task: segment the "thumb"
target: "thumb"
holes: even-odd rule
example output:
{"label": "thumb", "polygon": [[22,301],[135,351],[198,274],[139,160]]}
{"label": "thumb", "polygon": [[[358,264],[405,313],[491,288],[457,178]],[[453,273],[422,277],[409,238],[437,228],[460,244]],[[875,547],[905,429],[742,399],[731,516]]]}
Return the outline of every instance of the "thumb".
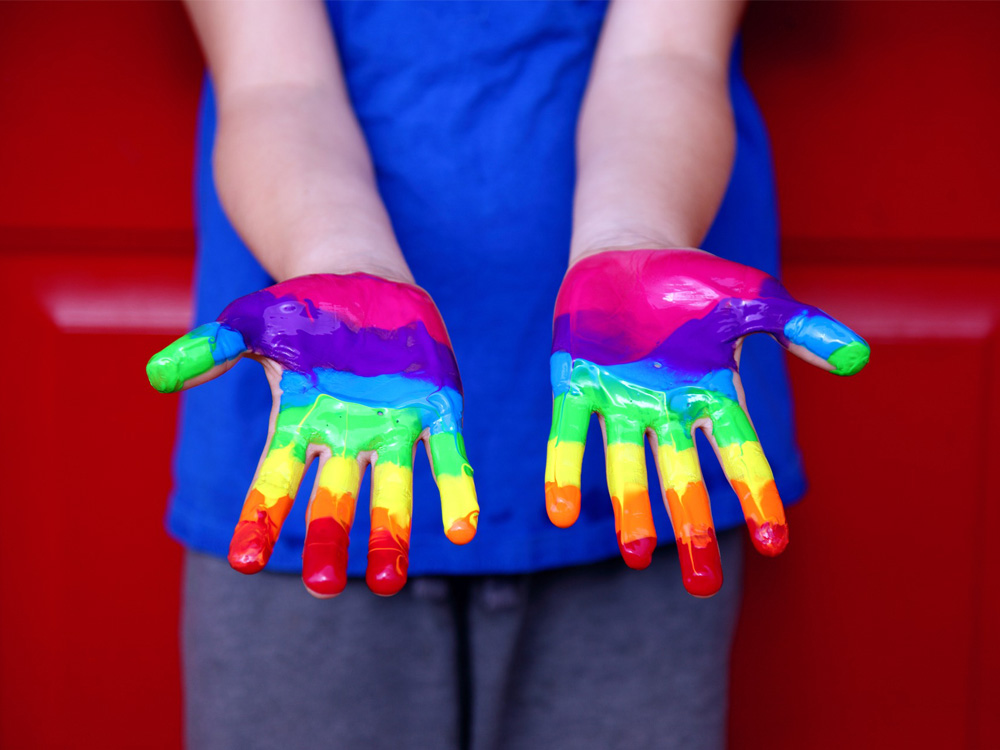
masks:
{"label": "thumb", "polygon": [[870,355],[870,347],[858,334],[834,318],[817,308],[805,305],[803,310],[790,318],[781,332],[788,343],[782,342],[791,351],[801,357],[801,353],[795,350],[800,347],[825,361],[831,367],[830,371],[837,375],[848,376],[857,373],[868,363]]}
{"label": "thumb", "polygon": [[222,323],[214,322],[199,327],[178,339],[152,357],[147,364],[146,371],[150,384],[161,393],[173,393],[209,380],[228,370],[237,359],[248,350],[241,333]]}
{"label": "thumb", "polygon": [[856,374],[868,363],[871,348],[857,333],[818,308],[797,301],[780,288],[781,296],[762,296],[755,299],[744,299],[739,302],[739,336],[757,332],[767,332],[792,353],[804,360],[835,374],[844,376]]}

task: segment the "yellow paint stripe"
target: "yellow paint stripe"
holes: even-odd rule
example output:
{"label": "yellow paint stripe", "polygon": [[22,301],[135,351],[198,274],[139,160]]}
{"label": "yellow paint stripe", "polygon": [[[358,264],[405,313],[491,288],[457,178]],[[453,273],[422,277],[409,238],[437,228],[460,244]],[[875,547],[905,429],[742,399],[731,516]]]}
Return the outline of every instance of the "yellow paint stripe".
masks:
{"label": "yellow paint stripe", "polygon": [[360,481],[360,467],[356,459],[339,456],[333,456],[326,461],[319,475],[318,484],[328,490],[333,494],[356,494]]}
{"label": "yellow paint stripe", "polygon": [[545,481],[555,483],[561,486],[579,486],[581,478],[581,471],[584,449],[584,444],[570,441],[562,441],[555,439],[549,439],[547,446]]}
{"label": "yellow paint stripe", "polygon": [[475,528],[478,517],[478,503],[473,478],[465,475],[457,476],[443,474],[436,477],[441,498],[442,515],[445,531],[451,529],[454,523],[461,519],[467,519]]}
{"label": "yellow paint stripe", "polygon": [[720,459],[724,470],[730,482],[738,481],[744,483],[755,498],[761,496],[767,484],[774,481],[773,474],[758,441],[748,441],[740,444],[733,444],[719,448]]}
{"label": "yellow paint stripe", "polygon": [[400,524],[405,516],[405,526],[409,528],[409,521],[412,511],[412,470],[408,467],[402,467],[389,462],[377,462],[373,468],[372,479],[372,508],[384,508],[389,515]]}
{"label": "yellow paint stripe", "polygon": [[623,544],[644,538],[656,538],[648,498],[648,485],[645,462],[645,454],[643,445],[628,443],[617,443],[608,446],[606,461],[609,491],[614,505],[617,531]]}
{"label": "yellow paint stripe", "polygon": [[294,456],[294,446],[290,445],[272,450],[265,457],[252,489],[257,490],[264,498],[264,507],[270,509],[281,499],[287,497],[293,497],[306,468],[304,464]]}
{"label": "yellow paint stripe", "polygon": [[613,497],[624,498],[631,492],[640,491],[648,491],[644,449],[642,445],[627,443],[617,443],[608,446],[606,459],[609,490]]}
{"label": "yellow paint stripe", "polygon": [[660,444],[657,450],[657,462],[660,470],[662,487],[664,491],[673,490],[681,497],[689,484],[703,482],[698,459],[697,449],[693,447],[686,448],[678,451],[671,445]]}

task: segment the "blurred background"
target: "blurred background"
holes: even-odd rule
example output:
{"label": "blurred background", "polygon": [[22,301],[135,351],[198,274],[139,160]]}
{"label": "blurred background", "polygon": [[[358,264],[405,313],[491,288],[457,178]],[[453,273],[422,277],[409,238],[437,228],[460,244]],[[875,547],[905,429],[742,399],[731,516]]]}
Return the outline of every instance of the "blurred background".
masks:
{"label": "blurred background", "polygon": [[[749,556],[746,596],[733,662],[731,744],[734,749],[1000,748],[1000,483],[991,478],[1000,458],[1000,2],[753,2],[745,26],[745,67],[771,131],[778,177],[787,287],[860,331],[874,345],[871,366],[857,378],[833,381],[795,360],[790,362],[800,436],[812,488],[805,503],[789,511],[794,543],[780,559]],[[146,358],[187,328],[193,251],[191,173],[196,108],[203,62],[182,10],[177,3],[95,2],[0,2],[0,269],[10,304],[4,327],[2,493],[0,560],[0,747],[178,748],[182,731],[177,625],[181,551],[162,531],[177,400],[154,393],[142,374]]]}

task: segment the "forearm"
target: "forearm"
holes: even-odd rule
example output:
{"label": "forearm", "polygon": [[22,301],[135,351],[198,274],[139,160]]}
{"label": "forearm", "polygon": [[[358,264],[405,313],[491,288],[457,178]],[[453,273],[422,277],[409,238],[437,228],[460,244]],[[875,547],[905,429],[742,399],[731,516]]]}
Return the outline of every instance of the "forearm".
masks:
{"label": "forearm", "polygon": [[[578,173],[575,198],[571,261],[590,253],[609,248],[692,247],[700,245],[715,216],[728,183],[735,150],[735,131],[728,87],[729,50],[740,8],[739,4],[715,3],[693,4],[688,12],[683,3],[616,4],[612,7],[582,107],[577,136]],[[646,29],[659,23],[667,29],[661,34]],[[649,9],[660,18],[646,19],[641,15]]]}
{"label": "forearm", "polygon": [[377,190],[367,147],[346,98],[324,88],[281,85],[235,92],[219,98],[219,124],[214,153],[215,178],[223,206],[240,235],[276,280],[317,272],[342,273],[362,270],[399,281],[413,280],[400,251],[388,217]]}
{"label": "forearm", "polygon": [[218,125],[213,155],[215,181],[223,207],[242,239],[276,280],[312,273],[365,271],[395,280],[412,281],[378,192],[367,146],[350,103],[324,7],[319,0],[219,2],[191,2],[187,6],[211,70],[217,102]]}

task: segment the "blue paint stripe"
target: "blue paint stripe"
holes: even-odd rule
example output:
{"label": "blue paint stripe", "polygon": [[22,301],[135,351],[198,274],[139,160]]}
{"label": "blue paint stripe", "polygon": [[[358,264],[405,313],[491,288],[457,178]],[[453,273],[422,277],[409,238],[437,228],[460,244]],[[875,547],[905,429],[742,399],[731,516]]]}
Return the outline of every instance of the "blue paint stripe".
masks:
{"label": "blue paint stripe", "polygon": [[310,375],[288,370],[283,373],[280,383],[283,393],[281,403],[288,406],[310,406],[322,393],[340,400],[373,408],[414,409],[419,410],[422,426],[430,428],[431,434],[459,431],[463,410],[462,394],[447,386],[439,387],[427,381],[400,374],[362,376],[349,372],[325,368],[319,368]]}
{"label": "blue paint stripe", "polygon": [[827,360],[835,351],[848,344],[864,341],[848,327],[823,314],[803,312],[789,320],[784,329],[784,333],[790,342],[805,347],[811,352]]}

